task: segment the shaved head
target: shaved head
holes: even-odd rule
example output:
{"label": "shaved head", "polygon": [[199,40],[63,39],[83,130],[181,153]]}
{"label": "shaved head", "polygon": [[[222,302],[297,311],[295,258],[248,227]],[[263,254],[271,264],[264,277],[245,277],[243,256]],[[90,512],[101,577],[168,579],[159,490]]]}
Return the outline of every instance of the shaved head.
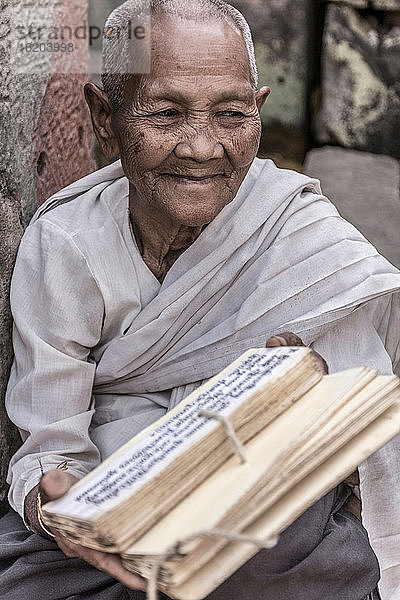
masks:
{"label": "shaved head", "polygon": [[[155,19],[159,20],[164,18],[176,21],[193,20],[199,23],[222,20],[226,22],[242,36],[248,57],[249,71],[249,78],[252,88],[256,91],[258,80],[258,76],[255,58],[254,47],[250,28],[242,14],[236,9],[222,0],[128,0],[112,12],[107,21],[104,29],[103,44],[102,79],[103,86],[115,110],[120,106],[122,99],[122,88],[127,79],[138,73],[143,73],[143,66],[138,70],[137,65],[143,65],[146,61],[143,53],[153,54],[153,47],[138,44],[133,48],[131,35],[112,35],[112,32],[127,32],[132,25],[151,21],[154,27]],[[147,60],[149,72],[152,67],[152,55]]]}

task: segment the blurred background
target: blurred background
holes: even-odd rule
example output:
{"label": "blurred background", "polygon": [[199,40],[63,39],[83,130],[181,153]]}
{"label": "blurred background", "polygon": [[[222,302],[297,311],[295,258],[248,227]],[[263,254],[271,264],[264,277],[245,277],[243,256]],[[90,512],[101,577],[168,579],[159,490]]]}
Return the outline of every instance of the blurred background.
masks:
{"label": "blurred background", "polygon": [[[273,159],[279,166],[304,172],[321,180],[324,193],[333,201],[342,215],[355,224],[374,245],[395,265],[400,266],[399,158],[400,152],[400,0],[233,0],[233,4],[246,15],[253,32],[261,84],[271,86],[272,93],[262,112],[264,130],[259,156]],[[121,2],[111,0],[0,0],[0,404],[0,512],[6,509],[5,478],[9,456],[21,442],[4,411],[4,395],[12,358],[9,286],[18,245],[23,232],[38,205],[61,188],[107,163],[96,145],[82,91],[83,84],[90,79],[98,81],[102,28],[107,15]]]}

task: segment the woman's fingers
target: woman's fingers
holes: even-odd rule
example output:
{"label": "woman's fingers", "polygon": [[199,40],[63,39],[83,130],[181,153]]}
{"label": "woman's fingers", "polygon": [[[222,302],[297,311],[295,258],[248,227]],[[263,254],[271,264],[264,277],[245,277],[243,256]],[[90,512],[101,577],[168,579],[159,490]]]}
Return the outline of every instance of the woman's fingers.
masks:
{"label": "woman's fingers", "polygon": [[313,352],[314,358],[318,368],[322,373],[324,375],[328,374],[329,373],[329,369],[327,364],[325,360],[320,354],[313,350]]}
{"label": "woman's fingers", "polygon": [[[98,569],[106,572],[126,586],[130,588],[145,591],[147,586],[145,580],[125,569],[118,555],[97,551],[74,543],[66,538],[59,530],[53,529],[54,538],[62,552],[69,557],[79,557]],[[43,475],[40,482],[40,490],[43,497],[44,501],[54,500],[63,496],[78,479],[60,470],[54,469]]]}
{"label": "woman's fingers", "polygon": [[128,588],[139,590],[146,591],[147,587],[147,582],[143,579],[127,570],[122,564],[121,559],[118,555],[103,552],[91,549],[74,543],[66,539],[59,531],[54,531],[55,538],[58,545],[67,557],[79,557],[98,569],[106,572],[111,576],[119,581]]}
{"label": "woman's fingers", "polygon": [[[292,346],[303,346],[305,345],[299,336],[291,332],[285,332],[270,337],[266,343],[266,347],[273,348],[271,347]],[[316,364],[318,368],[323,375],[328,374],[328,366],[326,362],[323,357],[313,350],[312,350]]]}
{"label": "woman's fingers", "polygon": [[292,346],[304,346],[304,344],[300,337],[295,334],[291,332],[286,332],[276,335],[272,336],[267,340],[266,347]]}

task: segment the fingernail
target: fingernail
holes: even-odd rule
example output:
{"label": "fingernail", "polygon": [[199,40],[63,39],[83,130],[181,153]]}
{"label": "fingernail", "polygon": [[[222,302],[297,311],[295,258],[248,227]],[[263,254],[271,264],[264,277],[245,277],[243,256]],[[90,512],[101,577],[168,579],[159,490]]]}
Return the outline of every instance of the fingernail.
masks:
{"label": "fingernail", "polygon": [[287,342],[285,338],[277,335],[278,336],[274,336],[279,342],[281,346],[287,346]]}

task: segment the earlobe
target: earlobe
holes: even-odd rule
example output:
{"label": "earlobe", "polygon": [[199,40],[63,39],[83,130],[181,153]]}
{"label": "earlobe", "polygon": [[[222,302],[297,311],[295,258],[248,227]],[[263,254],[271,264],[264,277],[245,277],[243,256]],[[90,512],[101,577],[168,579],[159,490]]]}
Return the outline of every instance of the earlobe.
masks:
{"label": "earlobe", "polygon": [[255,93],[255,97],[258,110],[260,112],[262,107],[270,94],[271,91],[269,87],[265,86],[262,87],[262,88]]}
{"label": "earlobe", "polygon": [[84,87],[85,98],[89,108],[91,116],[94,132],[101,148],[105,155],[111,158],[118,156],[119,152],[119,146],[111,125],[112,107],[106,93],[93,83],[89,82]]}

